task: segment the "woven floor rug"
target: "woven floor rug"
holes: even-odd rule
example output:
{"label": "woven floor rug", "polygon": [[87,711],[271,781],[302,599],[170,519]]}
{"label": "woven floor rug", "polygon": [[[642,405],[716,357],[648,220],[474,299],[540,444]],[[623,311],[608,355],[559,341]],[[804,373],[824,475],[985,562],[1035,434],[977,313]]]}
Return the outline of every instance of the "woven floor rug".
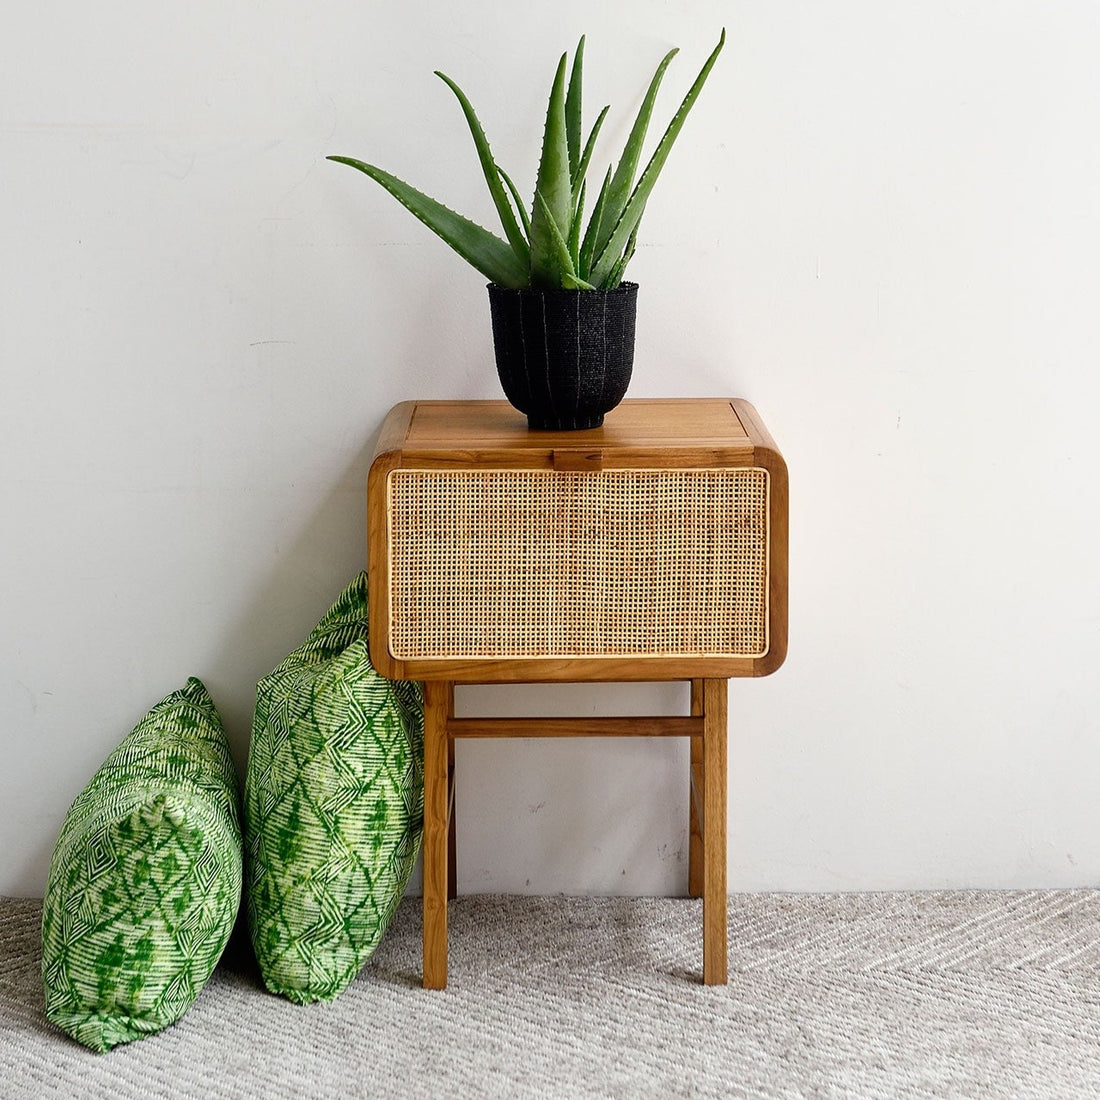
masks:
{"label": "woven floor rug", "polygon": [[449,989],[434,993],[419,989],[420,925],[418,898],[405,901],[379,952],[348,991],[334,1003],[301,1008],[263,992],[240,943],[183,1020],[160,1035],[95,1056],[45,1023],[39,973],[40,902],[0,900],[0,1095],[7,1100],[45,1097],[182,1098],[264,1097],[625,1097],[1092,1098],[1100,1097],[1100,894],[1089,891],[735,896],[730,899],[730,981],[728,987],[701,987],[700,903],[686,900],[470,896],[452,903]]}

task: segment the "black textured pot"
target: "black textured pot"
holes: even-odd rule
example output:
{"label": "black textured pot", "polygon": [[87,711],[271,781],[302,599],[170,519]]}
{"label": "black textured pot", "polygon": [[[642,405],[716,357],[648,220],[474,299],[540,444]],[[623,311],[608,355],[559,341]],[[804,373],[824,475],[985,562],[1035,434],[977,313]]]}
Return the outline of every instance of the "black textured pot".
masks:
{"label": "black textured pot", "polygon": [[569,430],[599,427],[606,413],[618,405],[625,394],[632,374],[638,284],[624,282],[615,290],[509,289],[493,284],[488,285],[497,369],[504,392],[511,405],[527,415],[530,429]]}

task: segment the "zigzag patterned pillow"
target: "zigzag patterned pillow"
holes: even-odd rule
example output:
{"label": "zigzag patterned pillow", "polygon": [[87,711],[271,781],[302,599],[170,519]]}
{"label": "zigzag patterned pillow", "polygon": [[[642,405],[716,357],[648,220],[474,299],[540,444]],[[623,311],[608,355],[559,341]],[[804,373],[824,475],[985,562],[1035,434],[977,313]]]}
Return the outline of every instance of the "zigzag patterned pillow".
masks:
{"label": "zigzag patterned pillow", "polygon": [[303,644],[258,685],[245,795],[247,907],[254,949],[267,987],[297,1003],[333,999],[352,981],[380,942],[405,888],[419,850],[423,816],[423,720],[421,684],[388,681],[373,670],[367,648],[367,579],[362,573],[348,587]]}
{"label": "zigzag patterned pillow", "polygon": [[154,707],[107,759],[70,808],[53,853],[43,912],[43,974],[48,1018],[80,1042],[98,1052],[160,1030],[182,1017],[206,983],[228,940],[240,905],[242,864],[238,785],[221,720],[202,682],[193,678]]}

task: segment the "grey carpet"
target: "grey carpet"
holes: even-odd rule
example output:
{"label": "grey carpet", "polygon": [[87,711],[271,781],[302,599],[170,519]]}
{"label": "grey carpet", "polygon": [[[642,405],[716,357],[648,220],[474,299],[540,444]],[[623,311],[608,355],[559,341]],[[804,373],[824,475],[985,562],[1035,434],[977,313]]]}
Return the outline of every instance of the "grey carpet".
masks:
{"label": "grey carpet", "polygon": [[162,1034],[97,1057],[44,1022],[39,974],[39,901],[0,901],[0,1096],[14,1100],[55,1096],[129,1098],[462,1097],[976,1097],[1100,1097],[1100,895],[1092,891],[831,895],[736,895],[730,899],[730,985],[701,987],[700,904],[689,900],[465,897],[452,904],[449,990],[437,994],[419,989],[419,899],[406,900],[378,953],[349,990],[332,1004],[300,1008],[263,992],[240,944],[183,1020]]}

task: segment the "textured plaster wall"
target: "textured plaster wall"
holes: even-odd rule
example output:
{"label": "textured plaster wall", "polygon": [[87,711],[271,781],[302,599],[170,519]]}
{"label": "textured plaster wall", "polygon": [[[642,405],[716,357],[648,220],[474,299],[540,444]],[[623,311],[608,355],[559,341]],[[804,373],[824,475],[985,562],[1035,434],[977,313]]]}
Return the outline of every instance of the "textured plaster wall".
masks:
{"label": "textured plaster wall", "polygon": [[[684,47],[665,82],[664,123],[724,24],[730,41],[649,205],[632,274],[642,285],[634,395],[743,395],[755,403],[786,453],[791,473],[791,657],[773,679],[730,685],[730,885],[735,891],[1089,885],[1100,876],[1097,510],[1100,257],[1100,10],[1089,0],[751,2],[612,0],[602,3],[223,3],[46,0],[9,11],[0,41],[0,782],[0,893],[40,894],[53,841],[70,799],[145,709],[193,673],[208,682],[244,766],[254,681],[299,642],[364,559],[364,482],[382,416],[399,399],[496,397],[483,282],[372,183],[322,159],[329,152],[369,157],[487,223],[493,218],[456,105],[432,69],[455,76],[478,107],[499,157],[530,190],[548,82],[557,56],[588,31],[589,107],[613,103],[604,152],[620,145],[649,73],[670,44]],[[576,742],[465,744],[459,752],[460,886],[473,891],[677,893],[686,885],[686,757],[680,744]],[[687,704],[682,686],[469,690],[458,697],[466,713],[679,711]]]}

